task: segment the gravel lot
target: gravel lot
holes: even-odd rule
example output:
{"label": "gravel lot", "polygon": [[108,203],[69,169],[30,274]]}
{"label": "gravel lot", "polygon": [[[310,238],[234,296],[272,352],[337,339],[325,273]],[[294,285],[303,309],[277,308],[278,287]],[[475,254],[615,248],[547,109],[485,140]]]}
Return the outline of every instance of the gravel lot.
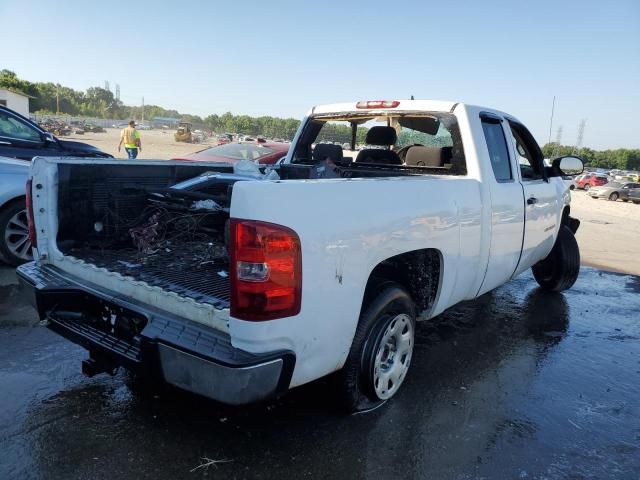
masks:
{"label": "gravel lot", "polygon": [[581,250],[582,263],[611,271],[640,275],[640,206],[629,202],[601,200],[597,200],[590,197],[583,191],[574,191],[572,192],[571,215],[581,220],[581,224],[576,236]]}

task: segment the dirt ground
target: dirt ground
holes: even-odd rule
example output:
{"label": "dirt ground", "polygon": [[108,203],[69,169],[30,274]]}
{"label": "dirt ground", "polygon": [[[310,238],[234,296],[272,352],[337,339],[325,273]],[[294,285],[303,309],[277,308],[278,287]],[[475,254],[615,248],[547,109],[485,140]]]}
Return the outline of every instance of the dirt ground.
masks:
{"label": "dirt ground", "polygon": [[579,219],[581,224],[576,236],[581,252],[582,263],[611,271],[640,275],[640,206],[629,202],[601,200],[592,199],[583,191],[572,191],[571,215]]}
{"label": "dirt ground", "polygon": [[[573,191],[572,196],[572,215],[582,221],[577,237],[580,246],[583,264],[597,267],[606,270],[629,274],[640,275],[640,252],[638,246],[640,235],[640,205],[618,201],[595,200],[587,196],[584,191]],[[190,144],[174,142],[173,130],[140,131],[143,149],[139,159],[169,159],[206,148],[209,144]],[[83,135],[73,135],[66,138],[89,143],[119,158],[127,158],[124,149],[119,154],[117,150],[120,129],[107,129],[107,133],[91,133]]]}
{"label": "dirt ground", "polygon": [[[166,130],[154,130],[140,131],[142,147],[142,151],[138,158],[143,159],[170,159],[177,156],[201,150],[211,145],[206,142],[199,144],[192,144],[179,142],[175,142],[174,137],[175,130],[170,129]],[[119,153],[117,149],[121,130],[119,129],[108,128],[105,133],[86,133],[82,135],[75,134],[61,138],[88,143],[104,151],[113,155],[117,158],[126,159],[127,155],[124,149]]]}

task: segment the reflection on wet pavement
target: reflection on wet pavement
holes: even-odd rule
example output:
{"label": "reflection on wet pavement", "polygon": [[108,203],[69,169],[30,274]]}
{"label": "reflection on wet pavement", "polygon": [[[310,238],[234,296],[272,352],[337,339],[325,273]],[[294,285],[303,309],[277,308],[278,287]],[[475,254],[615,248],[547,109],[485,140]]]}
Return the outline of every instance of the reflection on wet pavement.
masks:
{"label": "reflection on wet pavement", "polygon": [[[325,380],[300,388],[275,402],[233,409],[174,389],[142,387],[125,373],[88,379],[79,374],[84,351],[40,327],[21,327],[0,323],[0,478],[194,478],[218,476],[228,478],[638,478],[640,456],[640,279],[585,269],[574,289],[561,295],[539,291],[528,274],[475,301],[462,304],[431,321],[420,325],[411,373],[397,398],[370,414],[342,417],[333,409]],[[23,308],[0,292],[0,312]],[[203,457],[233,461],[193,471]]]}

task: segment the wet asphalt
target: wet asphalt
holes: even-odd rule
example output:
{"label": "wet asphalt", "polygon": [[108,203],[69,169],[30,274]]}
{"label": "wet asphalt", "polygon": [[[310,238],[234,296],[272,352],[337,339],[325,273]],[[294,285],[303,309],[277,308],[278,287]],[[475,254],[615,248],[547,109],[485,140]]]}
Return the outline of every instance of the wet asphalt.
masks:
{"label": "wet asphalt", "polygon": [[[371,413],[342,417],[333,406],[327,382],[321,381],[295,390],[277,401],[235,409],[175,389],[143,387],[122,370],[114,377],[103,375],[91,379],[81,376],[80,363],[86,352],[38,325],[34,312],[20,299],[12,270],[1,268],[0,273],[0,479],[85,479],[270,478],[543,479],[640,479],[640,278],[584,268],[573,290],[560,294],[542,292],[528,273],[474,301],[461,304],[428,323],[419,324],[412,369],[398,397]],[[221,462],[197,469],[204,458]]]}

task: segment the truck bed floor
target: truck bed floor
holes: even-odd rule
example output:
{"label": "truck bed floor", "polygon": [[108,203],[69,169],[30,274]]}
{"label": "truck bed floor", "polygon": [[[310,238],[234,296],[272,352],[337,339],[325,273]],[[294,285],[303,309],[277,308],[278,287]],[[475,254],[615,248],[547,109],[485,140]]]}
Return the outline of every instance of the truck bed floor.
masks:
{"label": "truck bed floor", "polygon": [[72,248],[67,254],[94,265],[146,283],[152,286],[190,298],[202,303],[208,303],[219,309],[229,308],[230,296],[230,285],[228,275],[228,258],[211,256],[203,252],[202,242],[185,242],[148,254],[144,254],[135,249],[118,249]]}

